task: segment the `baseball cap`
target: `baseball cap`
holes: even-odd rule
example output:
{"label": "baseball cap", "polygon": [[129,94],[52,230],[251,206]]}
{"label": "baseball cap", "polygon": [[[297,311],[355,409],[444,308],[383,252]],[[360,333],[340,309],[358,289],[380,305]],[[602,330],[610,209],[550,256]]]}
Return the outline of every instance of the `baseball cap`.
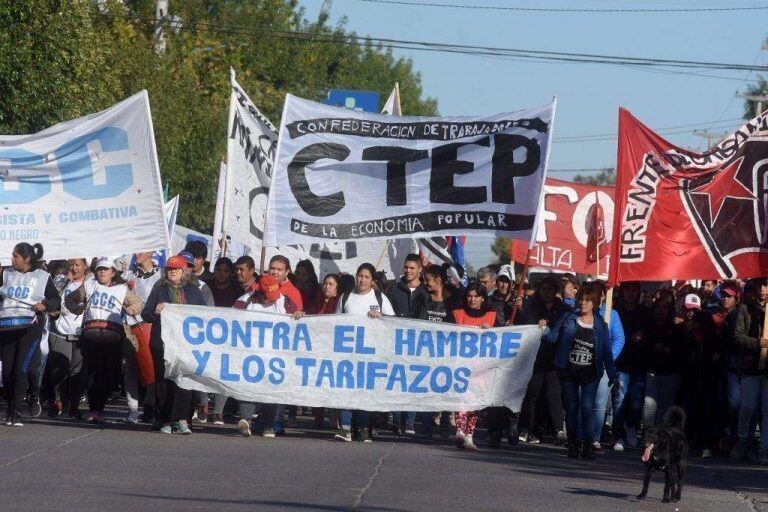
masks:
{"label": "baseball cap", "polygon": [[725,284],[720,286],[720,293],[729,295],[735,297],[739,297],[741,292],[738,286],[733,284]]}
{"label": "baseball cap", "polygon": [[188,268],[188,263],[186,259],[180,255],[176,255],[169,258],[166,262],[165,269],[184,269]]}
{"label": "baseball cap", "polygon": [[268,275],[262,275],[259,280],[259,287],[267,301],[274,302],[278,300],[281,294],[278,280],[274,276]]}
{"label": "baseball cap", "polygon": [[184,250],[177,255],[185,259],[188,264],[189,265],[193,265],[195,259],[193,255],[190,251]]}
{"label": "baseball cap", "polygon": [[699,296],[694,294],[688,294],[685,298],[684,305],[686,309],[692,309],[701,310],[701,300]]}
{"label": "baseball cap", "polygon": [[95,269],[104,268],[115,268],[113,260],[109,258],[105,257],[100,257],[97,261]]}
{"label": "baseball cap", "polygon": [[506,278],[510,283],[514,281],[514,271],[510,265],[506,264],[501,266],[497,275],[497,280],[500,278]]}

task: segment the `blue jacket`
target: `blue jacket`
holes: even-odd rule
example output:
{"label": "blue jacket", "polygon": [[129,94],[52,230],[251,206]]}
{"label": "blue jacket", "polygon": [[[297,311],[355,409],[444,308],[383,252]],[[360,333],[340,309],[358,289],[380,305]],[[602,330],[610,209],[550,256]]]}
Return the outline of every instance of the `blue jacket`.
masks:
{"label": "blue jacket", "polygon": [[[614,361],[617,360],[623,349],[625,342],[625,337],[623,328],[619,314],[615,309],[612,309],[610,323],[609,327],[610,331],[610,345]],[[605,314],[605,303],[602,303],[598,311],[601,318],[604,318]]]}
{"label": "blue jacket", "polygon": [[[555,367],[559,369],[566,369],[569,355],[573,347],[578,315],[577,313],[570,313],[560,318],[551,330],[541,338],[544,342],[557,344],[554,360]],[[617,373],[611,348],[610,337],[606,323],[600,315],[594,315],[594,361],[598,380],[602,377],[604,369],[608,374],[608,378],[612,381],[616,378]]]}

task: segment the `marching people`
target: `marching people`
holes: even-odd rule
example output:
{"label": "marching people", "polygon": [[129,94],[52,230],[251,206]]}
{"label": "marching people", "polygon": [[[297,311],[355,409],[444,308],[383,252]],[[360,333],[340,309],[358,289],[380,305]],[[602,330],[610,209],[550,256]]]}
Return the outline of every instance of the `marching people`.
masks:
{"label": "marching people", "polygon": [[[540,395],[544,392],[550,424],[558,442],[565,442],[565,433],[562,429],[563,421],[562,394],[556,366],[554,362],[557,346],[541,342],[534,362],[533,373],[528,385],[521,409],[523,424],[525,428],[520,431],[519,440],[524,443],[535,444],[540,442],[534,432],[537,406]],[[543,325],[554,326],[559,319],[572,310],[557,296],[560,289],[560,283],[554,276],[547,276],[539,282],[535,293],[523,306],[514,323],[520,325]]]}
{"label": "marching people", "polygon": [[[452,317],[457,325],[477,327],[483,329],[500,326],[496,312],[490,308],[487,302],[488,293],[484,286],[477,282],[473,282],[466,288],[465,301],[463,307],[452,311]],[[455,443],[457,447],[473,451],[477,449],[473,437],[476,428],[478,417],[477,411],[459,411],[456,415],[456,426]]]}
{"label": "marching people", "polygon": [[0,310],[0,358],[2,362],[2,379],[4,392],[8,406],[5,424],[9,426],[23,426],[22,407],[29,386],[31,392],[30,403],[30,415],[34,417],[39,416],[41,412],[39,377],[28,363],[39,349],[39,345],[47,320],[46,313],[58,311],[60,307],[60,296],[49,273],[40,268],[43,251],[42,244],[31,245],[23,242],[15,246],[11,255],[11,267],[6,268],[0,276],[0,296],[2,296],[2,306]]}
{"label": "marching people", "polygon": [[275,255],[270,260],[268,270],[268,274],[276,278],[279,284],[281,294],[287,299],[286,306],[287,309],[295,308],[295,311],[304,310],[304,306],[301,293],[288,278],[291,270],[290,262],[284,255]]}
{"label": "marching people", "polygon": [[310,260],[305,259],[298,262],[293,274],[293,284],[299,291],[301,295],[303,305],[305,310],[312,309],[316,309],[317,303],[323,300],[322,288],[319,282],[314,266]]}
{"label": "marching people", "polygon": [[[251,288],[251,290],[242,296],[235,302],[234,307],[240,309],[277,314],[296,313],[295,306],[281,293],[278,281],[273,275],[263,275]],[[250,437],[252,433],[251,419],[259,408],[259,421],[263,426],[262,437],[269,438],[276,437],[274,426],[278,420],[277,416],[284,409],[278,404],[257,404],[256,402],[240,401],[239,406],[240,419],[237,425],[238,432],[245,437]]]}
{"label": "marching people", "polygon": [[177,255],[167,259],[163,275],[160,280],[153,288],[141,312],[142,319],[151,324],[150,348],[152,353],[155,373],[154,422],[153,427],[166,434],[192,434],[188,421],[192,411],[193,391],[181,388],[173,380],[165,379],[164,346],[161,334],[161,313],[167,304],[207,305],[198,286],[193,283],[190,276],[185,271],[188,267],[187,261],[181,256]]}
{"label": "marching people", "polygon": [[613,447],[614,451],[623,451],[625,446],[636,447],[638,443],[638,433],[641,423],[644,403],[646,374],[643,359],[643,332],[647,330],[651,319],[650,312],[641,302],[641,287],[639,282],[624,282],[618,289],[616,305],[616,311],[620,318],[624,332],[625,344],[620,356],[616,360],[616,366],[621,386],[613,389],[613,418],[612,427],[615,443]]}
{"label": "marching people", "polygon": [[[337,305],[336,313],[342,313],[365,316],[372,318],[378,318],[395,315],[392,305],[386,295],[373,287],[376,270],[371,263],[363,263],[357,269],[354,290],[343,294]],[[340,441],[352,441],[354,432],[359,440],[366,442],[372,441],[371,435],[372,429],[369,421],[370,417],[368,411],[356,410],[340,410],[340,428],[334,438]]]}
{"label": "marching people", "polygon": [[86,420],[95,423],[102,423],[105,406],[111,393],[117,386],[121,372],[121,364],[125,338],[124,315],[135,315],[141,312],[142,302],[138,297],[118,275],[112,259],[106,258],[99,258],[95,265],[95,278],[87,280],[78,288],[66,296],[64,302],[67,310],[75,314],[82,314],[83,356],[88,384],[88,398],[89,410]]}
{"label": "marching people", "polygon": [[[86,279],[90,278],[90,270],[85,258],[68,260],[68,281],[61,292],[61,301],[60,308],[51,328],[49,335],[50,352],[48,358],[47,367],[50,385],[53,393],[53,397],[48,414],[53,417],[61,415],[66,405],[70,417],[77,419],[82,418],[79,408],[80,399],[85,387],[85,372],[83,367],[82,344],[81,334],[83,315],[70,312],[65,306],[64,301],[68,295],[82,286]],[[51,313],[52,320],[56,313]]]}
{"label": "marching people", "polygon": [[212,274],[205,263],[208,255],[208,248],[205,242],[198,240],[194,240],[187,242],[183,250],[183,251],[191,254],[192,258],[189,271],[200,281],[209,285],[213,278]]}
{"label": "marching people", "polygon": [[[564,400],[568,441],[568,456],[572,458],[594,459],[593,437],[593,413],[598,386],[605,372],[613,386],[619,386],[611,345],[608,327],[598,311],[602,300],[600,287],[588,285],[580,289],[576,297],[577,310],[561,317],[548,333],[542,337],[542,342],[556,344],[554,363],[557,368]],[[578,445],[577,435],[580,410],[582,441],[582,447]],[[546,327],[543,319],[538,325]]]}
{"label": "marching people", "polygon": [[753,435],[751,425],[758,411],[762,411],[762,420],[760,424],[760,442],[757,460],[761,464],[768,464],[768,365],[764,360],[761,369],[761,352],[768,348],[768,339],[763,331],[768,291],[768,279],[755,279],[750,284],[754,291],[754,295],[746,303],[739,306],[734,328],[734,342],[738,350],[738,369],[740,380],[741,402],[738,423],[738,439],[731,456],[735,459],[745,459],[749,457],[750,441]]}
{"label": "marching people", "polygon": [[[422,264],[421,257],[417,254],[413,253],[406,255],[403,266],[403,274],[400,280],[388,288],[387,294],[396,316],[403,318],[417,318],[418,311],[426,301],[427,292],[422,282]],[[403,412],[397,411],[393,413],[393,423],[392,428],[396,435],[415,435],[415,426],[416,412]]]}
{"label": "marching people", "polygon": [[[134,349],[125,351],[124,385],[129,412],[126,418],[126,422],[135,424],[141,419],[150,423],[152,419],[151,411],[154,394],[153,385],[155,381],[154,365],[150,348],[151,325],[142,319],[140,314],[126,317],[129,329],[125,332]],[[132,269],[124,273],[123,278],[128,282],[128,286],[144,304],[147,300],[154,286],[160,279],[162,275],[161,268],[153,261],[151,252],[134,253]],[[139,419],[139,381],[146,389],[143,417]]]}

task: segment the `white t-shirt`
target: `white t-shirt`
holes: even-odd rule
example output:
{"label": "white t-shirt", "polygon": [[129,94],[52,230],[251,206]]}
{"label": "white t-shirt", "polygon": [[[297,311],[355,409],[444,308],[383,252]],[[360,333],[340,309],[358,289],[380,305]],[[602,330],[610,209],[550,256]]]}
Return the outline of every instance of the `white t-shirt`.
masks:
{"label": "white t-shirt", "polygon": [[83,314],[76,315],[68,310],[65,305],[65,300],[68,295],[76,290],[83,285],[83,282],[72,281],[61,291],[61,306],[60,315],[55,324],[57,332],[62,335],[79,336],[81,332],[83,318]]}
{"label": "white t-shirt", "polygon": [[368,293],[364,294],[359,294],[351,292],[342,311],[342,305],[343,299],[339,300],[337,306],[336,313],[344,313],[360,315],[367,315],[370,310],[380,311],[384,316],[394,316],[395,314],[391,304],[389,300],[385,294],[381,293],[382,305],[380,309],[374,289],[370,289]]}
{"label": "white t-shirt", "polygon": [[285,303],[285,298],[282,294],[277,301],[268,306],[266,306],[257,302],[248,302],[249,300],[253,292],[248,292],[239,298],[238,301],[248,303],[246,309],[249,311],[266,312],[271,313],[286,314]]}

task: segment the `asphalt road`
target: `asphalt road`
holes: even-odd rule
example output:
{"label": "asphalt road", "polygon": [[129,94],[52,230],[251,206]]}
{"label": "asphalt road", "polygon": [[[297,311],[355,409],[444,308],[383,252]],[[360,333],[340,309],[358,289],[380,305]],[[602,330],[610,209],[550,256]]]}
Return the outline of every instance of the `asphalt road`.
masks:
{"label": "asphalt road", "polygon": [[101,427],[43,418],[19,428],[0,426],[0,511],[81,510],[147,510],[170,511],[213,510],[360,510],[387,512],[421,510],[580,511],[724,511],[731,512],[768,511],[768,468],[692,458],[680,504],[661,504],[663,477],[656,475],[647,499],[639,503],[634,497],[640,490],[641,465],[638,451],[602,454],[593,462],[567,460],[563,449],[542,445],[491,450],[482,448],[476,453],[460,451],[447,443],[400,440],[388,435],[370,444],[333,442],[327,432],[302,428],[289,430],[287,437],[271,439],[238,437],[232,426],[199,428],[192,436],[165,435],[149,431],[147,426],[132,427],[116,422]]}

